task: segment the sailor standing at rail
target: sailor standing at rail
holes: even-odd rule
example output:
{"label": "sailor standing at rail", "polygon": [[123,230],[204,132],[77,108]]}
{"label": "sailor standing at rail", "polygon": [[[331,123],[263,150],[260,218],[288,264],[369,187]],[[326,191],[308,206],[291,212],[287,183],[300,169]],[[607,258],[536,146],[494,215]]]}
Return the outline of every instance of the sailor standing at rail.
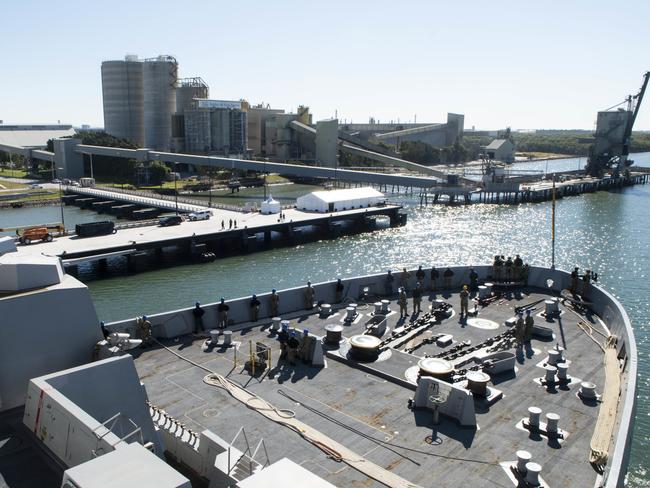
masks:
{"label": "sailor standing at rail", "polygon": [[413,301],[413,316],[417,313],[421,312],[421,303],[423,291],[423,287],[421,283],[417,281],[416,287],[415,287],[412,295]]}
{"label": "sailor standing at rail", "polygon": [[421,284],[424,288],[425,274],[421,264],[415,274],[417,283]]}
{"label": "sailor standing at rail", "polygon": [[467,317],[468,313],[469,301],[469,293],[467,285],[463,285],[463,287],[460,293],[460,314],[461,318],[463,317]]}
{"label": "sailor standing at rail", "polygon": [[273,317],[277,317],[278,315],[279,303],[280,298],[278,292],[277,294],[276,289],[272,289],[272,291],[270,296],[270,300],[271,316]]}
{"label": "sailor standing at rail", "polygon": [[582,293],[581,294],[583,298],[587,296],[588,289],[591,279],[591,271],[587,269],[584,274],[582,279],[583,281]]}
{"label": "sailor standing at rail", "polygon": [[335,301],[336,303],[340,303],[342,299],[344,288],[344,286],[341,279],[339,277],[335,286],[335,293],[336,291],[335,297]]}
{"label": "sailor standing at rail", "polygon": [[571,272],[571,292],[573,293],[577,293],[578,289],[579,272],[579,268],[577,266],[573,268],[575,269]]}
{"label": "sailor standing at rail", "polygon": [[448,267],[447,267],[443,274],[444,284],[445,289],[449,289],[451,288],[452,278],[454,274],[454,272]]}
{"label": "sailor standing at rail", "polygon": [[433,291],[434,293],[437,285],[437,281],[439,277],[439,271],[434,267],[436,266],[432,266],[430,274],[431,284],[430,284],[432,293]]}
{"label": "sailor standing at rail", "polygon": [[313,309],[314,305],[315,295],[315,291],[313,287],[312,286],[310,281],[308,281],[307,286],[305,290],[305,306],[307,310],[309,310]]}
{"label": "sailor standing at rail", "polygon": [[401,284],[402,288],[406,291],[408,291],[408,286],[411,275],[408,271],[406,267],[404,267],[401,276]]}
{"label": "sailor standing at rail", "polygon": [[470,283],[470,289],[475,292],[478,288],[478,275],[472,266],[470,269],[469,275]]}
{"label": "sailor standing at rail", "polygon": [[493,264],[493,272],[494,278],[496,282],[500,282],[502,278],[501,274],[502,268],[502,263],[501,259],[499,255],[495,255],[494,261]]}
{"label": "sailor standing at rail", "polygon": [[220,302],[217,306],[218,318],[217,327],[222,330],[227,327],[228,317],[229,306],[225,302],[224,297],[221,297]]}
{"label": "sailor standing at rail", "polygon": [[385,284],[385,291],[387,296],[391,296],[393,293],[393,287],[394,277],[391,270],[388,270],[387,273]]}
{"label": "sailor standing at rail", "polygon": [[521,274],[523,265],[523,261],[520,256],[518,253],[513,261],[514,269],[514,281],[521,281]]}
{"label": "sailor standing at rail", "polygon": [[152,326],[146,315],[144,315],[136,319],[136,323],[138,330],[139,338],[142,340],[141,347],[144,348],[149,346],[151,342],[152,336]]}
{"label": "sailor standing at rail", "polygon": [[505,268],[506,282],[511,282],[512,280],[512,272],[513,264],[512,260],[510,256],[509,255],[505,263]]}
{"label": "sailor standing at rail", "polygon": [[250,304],[251,312],[251,317],[253,322],[256,322],[258,320],[260,307],[261,303],[260,301],[255,294],[253,294],[251,300]]}
{"label": "sailor standing at rail", "polygon": [[203,318],[205,311],[201,307],[198,301],[195,303],[195,307],[192,312],[194,318],[195,328],[194,332],[197,334],[201,333],[204,329]]}
{"label": "sailor standing at rail", "polygon": [[408,316],[407,309],[407,297],[405,289],[401,286],[398,291],[399,295],[398,297],[398,301],[400,309],[400,318],[406,317]]}

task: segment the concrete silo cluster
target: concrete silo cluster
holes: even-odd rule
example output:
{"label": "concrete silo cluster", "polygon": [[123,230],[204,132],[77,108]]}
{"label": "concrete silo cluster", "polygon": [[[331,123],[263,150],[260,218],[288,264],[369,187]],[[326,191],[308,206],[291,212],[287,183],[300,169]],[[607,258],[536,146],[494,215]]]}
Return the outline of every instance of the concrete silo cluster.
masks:
{"label": "concrete silo cluster", "polygon": [[126,139],[139,146],[159,150],[171,150],[172,116],[176,109],[176,90],[178,78],[178,64],[172,56],[159,56],[155,58],[140,60],[136,55],[127,55],[124,60],[104,61],[101,67],[104,116],[105,130],[112,135]]}
{"label": "concrete silo cluster", "polygon": [[178,62],[172,56],[159,56],[142,60],[133,55],[127,55],[124,60],[104,61],[101,66],[105,130],[111,135],[127,139],[138,146],[161,151],[201,153],[206,154],[243,155],[247,150],[247,103],[243,101],[209,100],[209,86],[200,77],[178,78]]}

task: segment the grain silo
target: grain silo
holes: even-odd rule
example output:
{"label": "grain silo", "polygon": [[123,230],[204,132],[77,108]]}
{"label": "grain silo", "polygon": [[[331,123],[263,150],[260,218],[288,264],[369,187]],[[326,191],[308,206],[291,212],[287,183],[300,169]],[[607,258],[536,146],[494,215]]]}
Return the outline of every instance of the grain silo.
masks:
{"label": "grain silo", "polygon": [[101,66],[104,119],[105,131],[113,136],[126,139],[139,146],[144,145],[144,101],[143,78],[143,63],[138,60],[137,56],[127,55],[124,60],[104,61]]}
{"label": "grain silo", "polygon": [[165,151],[169,151],[171,147],[172,131],[172,116],[176,110],[176,96],[178,65],[176,60],[170,56],[160,56],[156,58],[146,59],[143,64],[144,108],[145,146],[151,149]]}

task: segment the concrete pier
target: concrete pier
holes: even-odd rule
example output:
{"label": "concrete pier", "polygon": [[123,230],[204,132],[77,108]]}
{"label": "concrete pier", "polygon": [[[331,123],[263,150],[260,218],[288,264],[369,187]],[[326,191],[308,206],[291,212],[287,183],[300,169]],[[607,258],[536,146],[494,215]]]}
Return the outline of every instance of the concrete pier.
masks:
{"label": "concrete pier", "polygon": [[[214,253],[215,257],[259,251],[274,246],[283,246],[315,240],[335,238],[345,233],[351,234],[370,231],[377,227],[375,222],[377,218],[386,218],[392,227],[406,224],[406,214],[401,212],[401,206],[395,205],[382,206],[328,213],[307,212],[294,209],[283,210],[284,220],[280,220],[278,214],[265,215],[255,212],[247,213],[212,209],[213,215],[209,220],[195,221],[185,221],[178,226],[162,227],[156,224],[119,226],[115,234],[86,238],[70,235],[59,237],[49,243],[44,242],[18,246],[18,253],[25,255],[39,255],[43,254],[59,256],[67,267],[111,257],[125,256],[128,262],[129,269],[136,270],[147,260],[154,261],[162,256],[162,249],[175,247],[180,250],[179,259],[190,258],[201,261],[206,253]],[[118,207],[138,208],[133,203]],[[195,259],[197,255],[202,259]]]}
{"label": "concrete pier", "polygon": [[[453,204],[469,204],[476,203],[499,204],[510,204],[531,203],[549,201],[553,198],[553,184],[549,181],[519,185],[516,190],[498,190],[494,189],[488,190],[481,189],[475,190],[463,187],[447,187],[443,186],[427,190],[423,190],[420,194],[420,205],[424,206],[442,203]],[[567,179],[563,181],[557,181],[555,187],[555,199],[599,191],[617,189],[634,185],[647,183],[650,175],[644,172],[634,173],[629,176],[614,178],[610,177],[600,178],[588,177]]]}

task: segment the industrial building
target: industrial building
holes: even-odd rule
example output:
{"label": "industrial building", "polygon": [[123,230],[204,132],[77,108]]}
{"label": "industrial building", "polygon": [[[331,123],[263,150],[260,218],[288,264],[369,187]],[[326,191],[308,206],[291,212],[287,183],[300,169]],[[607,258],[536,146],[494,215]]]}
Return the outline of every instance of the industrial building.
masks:
{"label": "industrial building", "polygon": [[183,111],[184,141],[185,152],[197,153],[244,156],[247,149],[247,113],[242,101],[231,101],[204,99],[193,99],[189,107]]}
{"label": "industrial building", "polygon": [[259,105],[247,107],[247,120],[248,148],[252,151],[253,155],[260,156],[265,156],[273,152],[270,126],[268,136],[267,134],[267,122],[273,119],[278,114],[284,114],[284,109],[272,109],[269,105],[257,104]]}
{"label": "industrial building", "polygon": [[489,145],[485,147],[484,154],[487,159],[505,162],[506,163],[511,163],[515,161],[515,145],[510,139],[494,139]]}
{"label": "industrial building", "polygon": [[192,103],[194,99],[209,99],[209,88],[206,82],[200,77],[194,77],[179,79],[176,91],[176,112],[172,117],[172,151],[177,152],[185,152],[185,124],[184,111],[192,108]]}
{"label": "industrial building", "polygon": [[443,147],[452,145],[462,136],[464,129],[464,114],[447,113],[447,123],[376,123],[373,118],[368,124],[340,124],[339,129],[345,133],[366,141],[381,142],[399,147],[401,142],[410,141],[417,141],[426,143],[436,147]]}
{"label": "industrial building", "polygon": [[24,124],[16,125],[7,125],[0,123],[0,145],[4,145],[34,149],[46,148],[48,139],[71,137],[76,133],[75,129],[70,125],[53,124],[43,125],[28,125]]}

